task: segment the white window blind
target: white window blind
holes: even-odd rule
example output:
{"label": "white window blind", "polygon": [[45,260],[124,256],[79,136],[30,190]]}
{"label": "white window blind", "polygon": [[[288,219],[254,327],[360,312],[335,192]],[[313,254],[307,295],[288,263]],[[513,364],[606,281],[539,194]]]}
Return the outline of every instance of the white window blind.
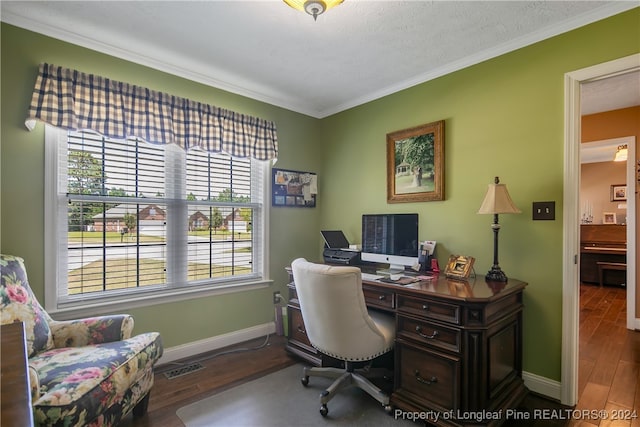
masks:
{"label": "white window blind", "polygon": [[55,205],[48,211],[55,212],[55,242],[48,244],[47,258],[56,266],[56,308],[98,299],[114,301],[169,291],[173,292],[200,287],[216,287],[254,282],[263,279],[264,271],[264,176],[268,167],[267,163],[247,158],[235,158],[223,153],[211,153],[194,149],[187,152],[173,144],[151,144],[139,139],[116,140],[91,132],[67,131],[47,126],[47,143],[53,153],[47,174],[56,185],[48,185],[48,201]]}

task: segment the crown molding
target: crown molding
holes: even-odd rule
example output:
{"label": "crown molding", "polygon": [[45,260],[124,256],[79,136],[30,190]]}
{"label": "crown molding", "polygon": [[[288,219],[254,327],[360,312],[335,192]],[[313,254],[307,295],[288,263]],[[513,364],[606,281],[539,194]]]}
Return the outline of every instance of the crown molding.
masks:
{"label": "crown molding", "polygon": [[622,1],[620,2],[612,2],[591,11],[574,17],[561,23],[547,27],[536,32],[514,39],[510,41],[450,63],[426,73],[418,75],[412,78],[384,88],[371,94],[320,112],[320,118],[326,117],[357,106],[409,88],[480,63],[502,55],[570,31],[595,22],[638,7],[640,3],[636,1]]}
{"label": "crown molding", "polygon": [[367,95],[322,111],[304,100],[277,93],[266,87],[259,87],[251,82],[235,80],[232,75],[221,76],[221,72],[206,67],[195,61],[186,61],[182,58],[178,59],[170,55],[161,55],[154,57],[140,53],[132,47],[127,49],[116,46],[103,41],[88,37],[43,21],[10,12],[3,12],[1,20],[6,23],[86,48],[222,90],[316,118],[321,119],[346,110],[468,67],[580,27],[631,9],[638,7],[638,1],[614,1],[573,18],[510,41],[450,63],[431,71],[380,89]]}

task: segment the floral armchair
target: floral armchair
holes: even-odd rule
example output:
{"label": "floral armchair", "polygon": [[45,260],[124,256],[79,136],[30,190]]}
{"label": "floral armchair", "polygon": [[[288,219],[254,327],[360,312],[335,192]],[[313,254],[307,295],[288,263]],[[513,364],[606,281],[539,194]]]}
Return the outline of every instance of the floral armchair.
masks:
{"label": "floral armchair", "polygon": [[155,332],[130,337],[135,323],[130,315],[114,315],[67,321],[55,321],[41,307],[29,286],[23,259],[8,255],[0,255],[0,302],[1,324],[24,321],[34,419],[36,424],[46,426],[116,426],[124,416],[133,410],[133,416],[143,416],[146,412],[150,393],[153,383],[153,366],[162,354],[163,348],[160,335]]}

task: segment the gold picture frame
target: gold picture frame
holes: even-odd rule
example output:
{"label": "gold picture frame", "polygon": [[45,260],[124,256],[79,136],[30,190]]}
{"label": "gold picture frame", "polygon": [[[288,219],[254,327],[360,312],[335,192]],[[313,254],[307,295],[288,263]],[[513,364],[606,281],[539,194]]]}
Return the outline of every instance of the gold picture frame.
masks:
{"label": "gold picture frame", "polygon": [[387,203],[435,201],[444,200],[444,120],[435,122],[387,134]]}
{"label": "gold picture frame", "polygon": [[469,276],[473,266],[475,258],[468,256],[455,255],[451,255],[447,263],[445,271],[445,277],[453,279],[467,279]]}

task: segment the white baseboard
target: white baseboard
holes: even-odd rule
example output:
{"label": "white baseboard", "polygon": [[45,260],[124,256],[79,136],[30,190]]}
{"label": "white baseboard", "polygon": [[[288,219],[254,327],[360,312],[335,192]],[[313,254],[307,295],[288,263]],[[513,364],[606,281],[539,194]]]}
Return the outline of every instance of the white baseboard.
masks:
{"label": "white baseboard", "polygon": [[561,398],[561,382],[553,380],[528,372],[523,372],[522,375],[525,385],[530,391],[540,394],[559,401]]}
{"label": "white baseboard", "polygon": [[173,347],[165,348],[162,357],[158,360],[158,365],[162,365],[203,353],[215,350],[271,334],[275,333],[275,322],[269,322],[264,324],[258,325],[248,328],[204,339]]}

